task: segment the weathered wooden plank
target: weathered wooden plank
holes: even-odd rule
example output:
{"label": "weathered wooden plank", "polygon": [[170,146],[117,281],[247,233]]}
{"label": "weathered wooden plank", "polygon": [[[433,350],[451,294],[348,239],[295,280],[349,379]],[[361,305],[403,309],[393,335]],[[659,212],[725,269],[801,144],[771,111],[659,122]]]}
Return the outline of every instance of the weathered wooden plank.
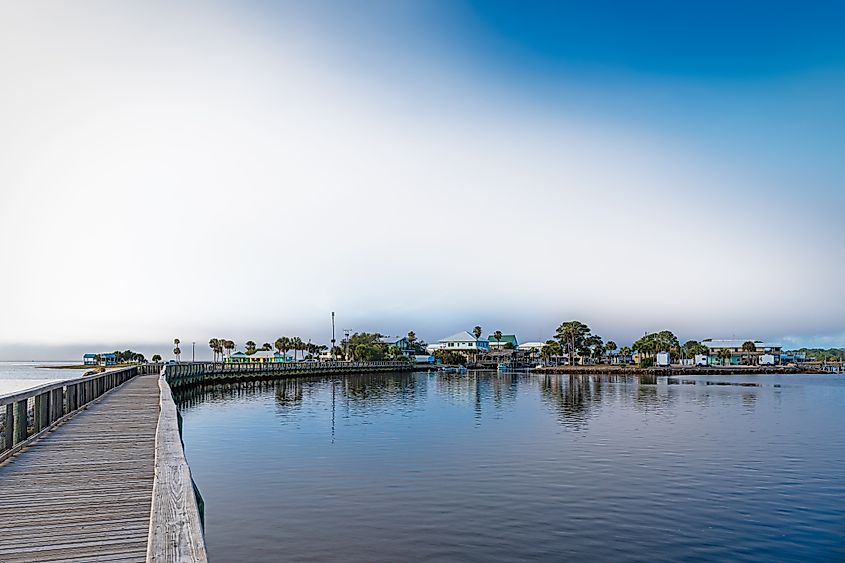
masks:
{"label": "weathered wooden plank", "polygon": [[[155,463],[155,434],[159,416],[158,377],[138,377],[87,405],[78,413],[42,435],[0,466],[0,488],[4,493],[0,508],[0,561],[95,561],[99,560],[144,561],[146,557]],[[46,414],[37,425],[59,416],[65,411],[56,389],[34,411]],[[107,389],[108,385],[85,382],[85,392],[91,397]],[[75,392],[72,385],[67,392],[68,407],[73,406]]]}
{"label": "weathered wooden plank", "polygon": [[155,460],[155,478],[147,552],[147,561],[180,562],[206,562],[207,557],[198,507],[193,489],[189,467],[185,458],[178,427],[176,407],[165,376],[159,378],[160,392],[160,414],[156,433]]}

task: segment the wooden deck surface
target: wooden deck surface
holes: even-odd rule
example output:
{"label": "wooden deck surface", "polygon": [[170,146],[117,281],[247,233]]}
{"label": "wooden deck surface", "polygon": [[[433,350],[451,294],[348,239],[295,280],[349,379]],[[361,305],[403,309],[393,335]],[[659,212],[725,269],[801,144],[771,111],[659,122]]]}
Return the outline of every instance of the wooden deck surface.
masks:
{"label": "wooden deck surface", "polygon": [[159,416],[159,388],[157,375],[144,375],[127,382],[0,466],[0,563],[26,561],[145,561],[149,529],[154,476],[156,428]]}

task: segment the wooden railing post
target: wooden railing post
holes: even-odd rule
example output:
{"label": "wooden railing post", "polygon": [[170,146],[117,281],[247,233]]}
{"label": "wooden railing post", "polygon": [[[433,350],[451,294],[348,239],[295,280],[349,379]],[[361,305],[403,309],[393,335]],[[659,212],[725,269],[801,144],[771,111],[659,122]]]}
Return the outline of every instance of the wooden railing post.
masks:
{"label": "wooden railing post", "polygon": [[13,445],[23,441],[27,438],[28,433],[27,424],[27,399],[17,401],[15,404],[14,421],[14,430]]}
{"label": "wooden railing post", "polygon": [[14,436],[13,432],[14,428],[14,404],[7,404],[5,410],[4,445],[4,449],[10,449],[13,444]]}

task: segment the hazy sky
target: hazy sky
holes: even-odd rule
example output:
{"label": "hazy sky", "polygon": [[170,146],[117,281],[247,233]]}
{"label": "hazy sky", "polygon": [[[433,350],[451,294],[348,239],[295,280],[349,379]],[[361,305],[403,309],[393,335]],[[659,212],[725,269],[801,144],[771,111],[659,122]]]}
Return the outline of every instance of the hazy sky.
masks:
{"label": "hazy sky", "polygon": [[476,325],[517,333],[521,340],[546,339],[561,321],[579,318],[604,337],[626,344],[644,332],[670,328],[683,339],[732,336],[782,340],[788,344],[845,345],[845,185],[845,11],[837,2],[492,2],[387,0],[379,2],[0,2],[0,359],[73,358],[82,350],[138,349],[166,353],[173,337],[205,344],[211,336],[265,342],[287,334],[328,342],[331,310],[337,311],[339,327],[401,335],[411,329],[430,341]]}

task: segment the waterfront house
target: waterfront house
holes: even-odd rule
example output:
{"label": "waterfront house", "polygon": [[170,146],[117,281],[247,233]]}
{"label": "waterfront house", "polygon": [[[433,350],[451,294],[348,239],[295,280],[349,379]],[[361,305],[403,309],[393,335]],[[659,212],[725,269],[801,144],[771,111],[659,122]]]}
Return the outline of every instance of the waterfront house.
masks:
{"label": "waterfront house", "polygon": [[445,347],[439,342],[436,343],[433,343],[427,344],[426,348],[426,352],[429,354],[433,354]]}
{"label": "waterfront house", "polygon": [[282,355],[277,352],[270,351],[266,350],[259,350],[248,356],[250,357],[250,363],[267,363],[284,362]]}
{"label": "waterfront house", "polygon": [[538,342],[528,342],[521,344],[517,344],[517,349],[527,355],[527,357],[533,361],[539,360],[541,356],[543,347],[544,347],[546,343],[537,341]]}
{"label": "waterfront house", "polygon": [[[723,361],[719,353],[723,350],[727,350],[730,354],[730,359],[725,358],[724,363],[730,365],[742,365],[750,360],[752,364],[758,364],[761,356],[766,355],[770,355],[774,357],[774,364],[781,364],[781,359],[782,345],[777,343],[769,343],[758,340],[744,339],[709,339],[701,341],[703,345],[707,346],[710,352],[709,357],[709,363],[712,365],[721,365]],[[755,350],[751,352],[742,351],[743,344],[749,340],[755,343]],[[772,361],[768,358],[765,358],[767,362]]]}
{"label": "waterfront house", "polygon": [[465,330],[451,336],[439,340],[440,350],[444,350],[448,352],[456,352],[468,357],[483,352],[489,352],[489,341],[484,339],[477,338]]}
{"label": "waterfront house", "polygon": [[224,361],[226,363],[249,363],[249,356],[243,352],[240,351],[233,353],[226,357]]}
{"label": "waterfront house", "polygon": [[488,342],[490,350],[495,350],[504,349],[509,343],[513,349],[518,348],[519,344],[515,335],[511,334],[503,334],[499,341],[496,340],[492,334],[487,337]]}
{"label": "waterfront house", "polygon": [[410,343],[407,337],[395,337],[387,336],[380,338],[380,342],[388,347],[395,346],[404,357],[409,357],[414,354],[411,348]]}
{"label": "waterfront house", "polygon": [[263,350],[259,350],[250,355],[244,353],[239,351],[228,356],[224,361],[226,363],[281,363],[287,361],[291,361],[291,356],[285,356],[277,352]]}
{"label": "waterfront house", "polygon": [[791,352],[783,351],[780,355],[780,364],[794,363],[807,362],[807,357],[805,352]]}
{"label": "waterfront house", "polygon": [[607,351],[607,355],[608,363],[612,365],[624,365],[634,363],[633,353],[623,354],[620,350],[616,349],[618,350]]}
{"label": "waterfront house", "polygon": [[117,364],[117,356],[113,353],[98,354],[88,353],[83,355],[83,365],[113,366]]}

